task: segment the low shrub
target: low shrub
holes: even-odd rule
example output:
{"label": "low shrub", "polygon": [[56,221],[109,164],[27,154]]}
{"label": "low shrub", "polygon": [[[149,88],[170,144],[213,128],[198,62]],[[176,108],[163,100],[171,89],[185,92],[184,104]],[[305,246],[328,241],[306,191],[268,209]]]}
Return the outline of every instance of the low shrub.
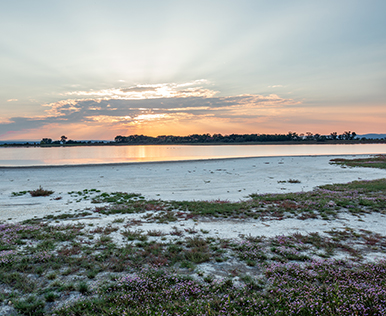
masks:
{"label": "low shrub", "polygon": [[48,196],[54,193],[54,191],[47,190],[43,189],[40,185],[38,189],[29,191],[29,192],[32,197],[44,196]]}

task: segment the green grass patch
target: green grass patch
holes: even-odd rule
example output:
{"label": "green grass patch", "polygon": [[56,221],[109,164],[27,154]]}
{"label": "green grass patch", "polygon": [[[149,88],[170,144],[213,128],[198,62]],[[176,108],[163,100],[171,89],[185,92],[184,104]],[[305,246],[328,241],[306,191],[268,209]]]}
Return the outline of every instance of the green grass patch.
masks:
{"label": "green grass patch", "polygon": [[369,158],[365,158],[349,159],[339,158],[331,159],[329,163],[343,166],[356,167],[362,167],[375,168],[386,169],[386,155],[375,155]]}

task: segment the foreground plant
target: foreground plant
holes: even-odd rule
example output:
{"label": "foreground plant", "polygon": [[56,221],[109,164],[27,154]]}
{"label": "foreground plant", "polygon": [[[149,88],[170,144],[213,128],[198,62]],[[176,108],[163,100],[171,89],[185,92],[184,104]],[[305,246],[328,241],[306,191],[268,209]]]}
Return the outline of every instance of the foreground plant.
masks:
{"label": "foreground plant", "polygon": [[366,167],[377,168],[386,169],[386,155],[375,155],[368,158],[347,159],[341,158],[331,159],[330,162],[331,164],[335,164],[343,166],[356,167]]}
{"label": "foreground plant", "polygon": [[[275,237],[243,236],[236,240],[215,238],[198,233],[179,236],[172,231],[168,235],[173,237],[168,240],[157,230],[147,232],[136,230],[130,231],[123,226],[119,230],[125,237],[126,242],[121,245],[115,244],[112,235],[119,231],[117,226],[95,227],[82,224],[52,225],[42,223],[37,225],[4,224],[0,226],[0,309],[11,301],[14,309],[25,315],[49,314],[54,306],[62,306],[57,313],[61,315],[121,315],[125,312],[129,315],[154,315],[161,310],[166,315],[177,315],[189,310],[188,315],[268,315],[276,313],[283,315],[299,314],[312,315],[312,301],[321,302],[326,297],[337,302],[329,307],[333,311],[326,315],[350,315],[340,307],[353,304],[351,297],[347,304],[345,298],[356,292],[360,300],[370,300],[375,307],[380,300],[380,288],[369,290],[373,284],[386,285],[385,263],[381,262],[366,265],[349,263],[349,260],[361,262],[365,255],[379,255],[386,250],[386,237],[368,231],[348,229],[326,231],[323,236],[316,233],[306,234],[280,235]],[[310,261],[319,258],[343,254],[352,256],[346,261]],[[213,266],[213,274],[199,273],[201,264]],[[322,297],[318,297],[317,289],[327,282],[330,286]],[[70,295],[84,295],[81,302],[70,303]],[[359,280],[361,285],[358,291],[348,286]],[[306,308],[301,310],[292,305],[300,301]],[[312,288],[311,298],[307,301],[307,294],[302,292]],[[217,280],[225,271],[228,275],[223,281]],[[284,301],[283,290],[290,291],[284,295],[293,299]],[[238,287],[232,286],[233,280],[238,282]],[[157,268],[143,270],[151,265]],[[369,308],[369,314],[378,314]],[[1,292],[4,287],[8,292]],[[346,311],[353,311],[351,307]]]}
{"label": "foreground plant", "polygon": [[385,213],[386,209],[386,179],[355,181],[345,184],[334,184],[321,186],[313,191],[283,194],[251,194],[250,197],[254,200],[265,206],[266,213],[275,213],[282,216],[286,213],[298,214],[302,219],[317,217],[318,212],[323,219],[328,219],[337,215],[339,211],[348,211],[354,214],[361,213],[376,212]]}
{"label": "foreground plant", "polygon": [[[331,219],[336,217],[339,212],[346,211],[355,214],[362,214],[370,212],[386,213],[386,179],[379,179],[370,181],[355,181],[345,184],[336,184],[320,186],[312,191],[282,194],[250,194],[249,199],[238,202],[233,202],[217,200],[209,201],[175,201],[147,200],[138,194],[117,192],[109,194],[103,193],[93,198],[92,203],[109,203],[100,207],[96,207],[94,212],[106,215],[121,214],[145,213],[141,218],[147,222],[168,223],[180,220],[196,219],[201,216],[220,218],[255,218],[274,217],[281,219],[288,217],[297,217],[301,219],[316,218]],[[289,179],[290,183],[299,183],[295,179]]]}
{"label": "foreground plant", "polygon": [[54,191],[48,190],[43,189],[40,185],[38,189],[29,191],[30,195],[33,197],[44,196],[48,196],[54,193]]}
{"label": "foreground plant", "polygon": [[95,298],[84,297],[73,303],[55,311],[56,315],[203,315],[365,315],[380,315],[385,313],[386,291],[384,285],[386,281],[386,263],[366,264],[355,266],[342,261],[314,261],[302,266],[297,264],[272,264],[266,268],[265,291],[252,280],[245,278],[249,284],[242,287],[235,287],[230,280],[200,282],[160,269],[145,270],[134,276],[124,276],[117,279],[113,282],[100,287],[95,293]]}

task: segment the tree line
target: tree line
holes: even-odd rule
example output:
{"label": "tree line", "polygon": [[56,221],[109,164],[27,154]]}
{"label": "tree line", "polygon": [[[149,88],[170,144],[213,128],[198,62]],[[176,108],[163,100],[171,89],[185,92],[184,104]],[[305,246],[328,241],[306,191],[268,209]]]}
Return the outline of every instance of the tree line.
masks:
{"label": "tree line", "polygon": [[358,137],[355,132],[346,131],[341,134],[333,132],[328,135],[314,134],[310,132],[298,134],[295,132],[289,132],[286,134],[232,134],[228,135],[216,134],[194,134],[186,136],[163,135],[155,137],[142,135],[116,136],[114,140],[110,141],[94,141],[89,140],[77,141],[69,139],[63,135],[57,141],[50,138],[42,138],[40,142],[0,142],[0,147],[9,146],[40,146],[44,147],[69,146],[92,146],[136,144],[134,145],[171,144],[221,144],[244,143],[285,142],[300,143],[330,142],[328,143],[353,141],[363,143],[386,143],[386,138],[377,139],[362,137]]}
{"label": "tree line", "polygon": [[77,141],[69,139],[66,136],[62,135],[59,140],[53,140],[50,138],[42,138],[40,142],[40,145],[63,145],[65,144],[69,145],[73,145],[96,144],[104,144],[107,142],[103,141]]}
{"label": "tree line", "polygon": [[256,142],[275,142],[298,141],[314,141],[321,142],[331,140],[353,140],[356,136],[356,132],[346,131],[344,133],[340,134],[333,132],[328,135],[315,134],[308,132],[305,134],[298,134],[295,132],[289,132],[286,134],[232,134],[228,135],[216,134],[195,134],[184,136],[165,135],[154,137],[142,135],[135,135],[123,136],[119,135],[114,138],[115,143],[130,144],[169,144],[178,143],[182,144],[207,143],[233,143]]}

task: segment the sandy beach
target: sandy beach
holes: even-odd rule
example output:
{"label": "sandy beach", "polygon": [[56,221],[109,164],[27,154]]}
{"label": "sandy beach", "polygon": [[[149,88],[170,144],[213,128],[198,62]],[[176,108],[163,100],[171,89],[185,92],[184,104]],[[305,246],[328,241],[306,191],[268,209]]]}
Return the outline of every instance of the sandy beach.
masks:
{"label": "sandy beach", "polygon": [[[1,254],[2,263],[8,264],[12,260],[19,260],[16,254],[37,260],[36,269],[47,260],[51,260],[56,270],[48,262],[45,275],[37,277],[36,282],[47,288],[56,284],[71,284],[71,290],[57,291],[54,304],[46,298],[45,311],[51,311],[82,298],[81,282],[91,289],[96,288],[100,282],[107,282],[111,276],[124,276],[128,267],[124,262],[130,258],[137,262],[149,263],[169,262],[176,252],[181,254],[177,263],[171,263],[180,273],[190,275],[197,283],[215,279],[219,282],[225,278],[231,279],[236,289],[243,287],[246,280],[264,279],[260,262],[269,262],[306,261],[317,266],[322,258],[376,264],[386,258],[386,222],[383,208],[369,212],[362,203],[360,213],[352,212],[349,205],[337,207],[333,197],[324,201],[324,210],[318,213],[307,211],[276,213],[280,208],[280,204],[263,203],[237,213],[237,205],[251,202],[249,194],[309,192],[321,185],[386,178],[386,170],[371,168],[352,168],[329,164],[332,158],[353,158],[353,156],[304,156],[300,157],[271,157],[155,163],[19,168],[0,168],[0,222],[5,236],[24,230],[31,230],[18,245],[10,244]],[[96,204],[91,201],[103,193],[132,192],[143,195],[136,200],[144,203],[134,211],[108,212],[119,204],[105,201]],[[224,202],[242,202],[233,204],[232,217],[226,213],[201,216],[190,211],[187,206],[167,209],[175,201],[218,201],[204,204],[229,204]],[[13,315],[15,309],[22,309],[11,301],[0,305],[0,314]],[[143,252],[146,247],[155,251],[157,246],[172,251],[164,257],[155,257]],[[50,196],[33,197],[27,192],[40,187],[55,192]],[[9,279],[0,288],[5,298],[13,291],[13,281]],[[89,263],[109,248],[117,249],[100,262]],[[339,189],[332,194],[342,201],[356,192],[347,190],[339,198]],[[133,249],[132,257],[123,256],[119,262],[117,258],[123,249]],[[49,247],[40,254],[24,252],[45,245]],[[89,254],[79,258],[80,246]],[[72,271],[67,263],[77,260]],[[311,198],[296,203],[313,203]],[[161,200],[159,208],[151,199]],[[7,243],[17,237],[4,237]],[[316,200],[324,200],[325,196],[316,195]],[[28,295],[21,291],[20,298],[25,299]],[[372,197],[363,197],[366,201],[371,202]],[[17,224],[27,220],[24,227]],[[20,285],[21,290],[28,292],[25,287]],[[204,244],[201,248],[192,243]],[[15,268],[10,264],[7,271]]]}
{"label": "sandy beach", "polygon": [[[386,177],[386,170],[369,168],[351,168],[332,165],[328,162],[333,158],[354,156],[301,156],[296,157],[273,157],[171,162],[51,167],[21,168],[0,168],[0,222],[15,223],[34,218],[43,218],[47,216],[65,214],[78,214],[84,211],[93,211],[97,205],[92,203],[90,198],[84,199],[70,193],[94,189],[107,193],[116,192],[139,193],[147,199],[170,201],[209,201],[218,200],[234,202],[246,200],[250,194],[302,192],[310,191],[321,185],[336,183],[345,183],[357,180],[372,180]],[[185,229],[192,229],[209,231],[209,235],[221,238],[237,238],[241,235],[263,236],[275,236],[281,234],[291,234],[295,232],[307,233],[314,232],[322,233],[327,230],[344,228],[363,229],[382,234],[386,229],[385,215],[377,213],[362,215],[361,219],[348,213],[341,213],[337,219],[328,221],[321,219],[302,220],[295,218],[287,218],[283,220],[270,219],[268,223],[261,219],[226,220],[222,219],[181,220],[178,224]],[[64,222],[75,222],[104,226],[119,218],[123,218],[127,221],[141,221],[144,214],[107,215],[95,214],[89,216],[61,221]],[[13,196],[12,192],[37,189],[39,186],[55,192],[50,197],[32,197],[28,194]],[[137,226],[142,230],[160,230],[166,233],[177,223],[161,224],[143,221]],[[122,236],[116,232],[117,242],[123,242]],[[289,179],[298,180],[300,183],[289,183]]]}
{"label": "sandy beach", "polygon": [[[74,203],[68,192],[89,189],[97,189],[103,192],[132,192],[141,194],[147,199],[178,200],[222,200],[237,201],[247,198],[249,194],[279,193],[309,191],[320,185],[335,183],[345,183],[356,180],[372,180],[386,177],[386,170],[367,168],[344,168],[329,164],[330,159],[344,156],[301,156],[297,157],[268,157],[176,162],[144,163],[109,165],[100,165],[22,168],[0,168],[0,220],[6,220],[10,218],[14,221],[24,220],[34,216],[44,216],[60,211],[64,212],[92,207],[89,201]],[[12,196],[12,192],[37,189],[39,186],[56,192],[51,196],[31,198],[30,194],[18,197]],[[299,180],[299,183],[284,182],[290,179]]]}

